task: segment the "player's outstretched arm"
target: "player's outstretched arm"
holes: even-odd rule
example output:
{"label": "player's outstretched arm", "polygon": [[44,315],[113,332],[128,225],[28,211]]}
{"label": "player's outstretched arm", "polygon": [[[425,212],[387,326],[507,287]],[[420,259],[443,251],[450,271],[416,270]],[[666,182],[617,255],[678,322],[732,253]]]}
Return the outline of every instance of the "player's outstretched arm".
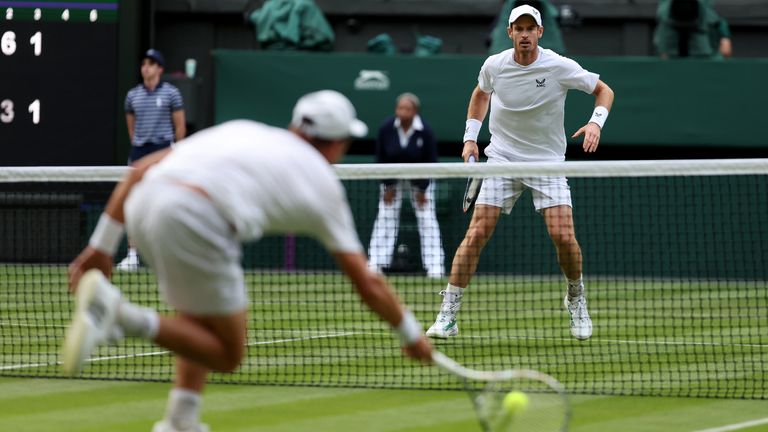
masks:
{"label": "player's outstretched arm", "polygon": [[391,326],[398,334],[405,354],[412,358],[427,363],[431,362],[432,347],[425,337],[421,326],[411,313],[402,307],[399,300],[382,275],[370,271],[367,267],[366,257],[361,253],[335,253],[334,256],[339,266],[351,280],[355,288],[365,304]]}
{"label": "player's outstretched arm", "polygon": [[167,149],[150,154],[133,164],[133,169],[128,171],[112,192],[104,212],[100,218],[96,228],[90,239],[89,244],[73,261],[69,266],[68,271],[70,292],[74,292],[81,277],[88,269],[97,268],[108,277],[111,275],[113,261],[112,257],[123,235],[124,213],[123,206],[128,194],[135,184],[139,182],[150,167],[160,161],[169,153],[171,149]]}
{"label": "player's outstretched arm", "polygon": [[590,153],[596,151],[601,137],[601,132],[613,103],[614,99],[614,92],[609,86],[599,79],[593,94],[595,97],[595,108],[591,117],[588,123],[573,134],[572,138],[584,135],[583,147],[584,151]]}

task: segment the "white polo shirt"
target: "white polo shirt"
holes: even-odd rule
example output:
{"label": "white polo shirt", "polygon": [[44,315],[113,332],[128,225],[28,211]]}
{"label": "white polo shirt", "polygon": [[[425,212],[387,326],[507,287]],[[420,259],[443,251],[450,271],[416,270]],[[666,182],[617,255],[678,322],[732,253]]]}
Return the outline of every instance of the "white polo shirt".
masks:
{"label": "white polo shirt", "polygon": [[479,88],[486,93],[491,93],[489,128],[492,135],[490,144],[485,150],[486,155],[513,161],[561,161],[565,159],[566,141],[564,126],[564,109],[567,90],[574,89],[592,94],[600,76],[584,69],[573,60],[563,57],[548,49],[539,47],[538,57],[532,65],[522,66],[514,61],[514,48],[489,57],[483,65],[478,77]]}
{"label": "white polo shirt", "polygon": [[239,240],[245,241],[257,239],[266,234],[292,233],[314,237],[332,252],[361,252],[363,248],[359,240],[344,189],[332,167],[321,154],[308,143],[289,131],[246,120],[235,120],[197,133],[184,140],[184,144],[178,146],[164,159],[146,173],[146,179],[152,181],[163,180],[178,181],[198,186],[205,190],[214,204],[233,227]]}

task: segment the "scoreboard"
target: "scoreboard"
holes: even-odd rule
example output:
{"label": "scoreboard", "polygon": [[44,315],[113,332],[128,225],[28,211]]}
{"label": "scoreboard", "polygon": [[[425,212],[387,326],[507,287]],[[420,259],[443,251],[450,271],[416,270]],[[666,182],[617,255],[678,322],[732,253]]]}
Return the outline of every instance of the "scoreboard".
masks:
{"label": "scoreboard", "polygon": [[79,2],[75,1],[0,1],[0,166],[112,165],[114,161],[114,145],[118,112],[118,24],[119,0]]}

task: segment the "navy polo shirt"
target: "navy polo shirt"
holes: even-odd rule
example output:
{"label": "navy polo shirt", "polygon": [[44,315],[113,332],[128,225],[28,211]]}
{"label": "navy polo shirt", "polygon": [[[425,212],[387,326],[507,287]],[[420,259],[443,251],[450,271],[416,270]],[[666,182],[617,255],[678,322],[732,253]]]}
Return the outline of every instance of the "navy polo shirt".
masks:
{"label": "navy polo shirt", "polygon": [[132,145],[140,147],[147,143],[156,144],[172,143],[174,139],[174,130],[172,118],[172,113],[184,108],[181,94],[178,88],[166,82],[161,81],[155,90],[151,91],[142,83],[131,89],[126,96],[125,105],[125,112],[135,114],[135,128]]}

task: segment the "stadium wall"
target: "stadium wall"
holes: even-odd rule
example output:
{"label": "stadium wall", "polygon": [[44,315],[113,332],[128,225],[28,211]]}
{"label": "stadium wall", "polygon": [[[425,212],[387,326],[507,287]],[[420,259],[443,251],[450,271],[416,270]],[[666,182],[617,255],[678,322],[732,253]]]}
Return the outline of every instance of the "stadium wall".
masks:
{"label": "stadium wall", "polygon": [[[380,122],[392,112],[393,102],[398,94],[407,91],[417,92],[422,101],[423,115],[430,122],[440,141],[456,141],[463,131],[467,103],[485,57],[444,55],[426,58],[345,53],[339,54],[296,53],[231,50],[214,51],[216,123],[238,118],[250,118],[280,126],[287,126],[294,101],[306,92],[323,88],[333,88],[347,94],[357,107],[360,116],[370,127],[369,139],[373,139]],[[602,137],[601,146],[643,145],[647,146],[746,147],[768,150],[768,144],[761,126],[768,90],[762,83],[768,74],[768,60],[759,59],[727,61],[691,60],[671,62],[647,57],[585,57],[576,59],[586,68],[596,72],[616,91],[616,102]],[[576,131],[587,119],[594,103],[592,95],[572,91],[567,99],[565,131]],[[486,121],[480,141],[489,141]]]}

